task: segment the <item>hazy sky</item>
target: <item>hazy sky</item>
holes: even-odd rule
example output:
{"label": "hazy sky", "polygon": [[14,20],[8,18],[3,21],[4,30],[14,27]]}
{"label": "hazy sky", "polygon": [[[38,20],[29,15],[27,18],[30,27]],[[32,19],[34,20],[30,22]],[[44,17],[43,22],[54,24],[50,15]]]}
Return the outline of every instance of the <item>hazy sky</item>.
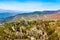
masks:
{"label": "hazy sky", "polygon": [[12,10],[25,11],[36,11],[49,10],[59,10],[60,8],[60,0],[0,0],[0,9],[8,10]]}

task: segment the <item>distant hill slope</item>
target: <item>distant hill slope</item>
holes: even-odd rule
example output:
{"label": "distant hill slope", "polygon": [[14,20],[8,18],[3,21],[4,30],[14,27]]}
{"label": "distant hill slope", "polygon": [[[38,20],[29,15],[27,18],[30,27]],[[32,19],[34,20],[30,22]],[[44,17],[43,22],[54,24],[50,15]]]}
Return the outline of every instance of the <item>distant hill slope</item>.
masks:
{"label": "distant hill slope", "polygon": [[4,13],[0,13],[0,18],[6,18],[14,15],[11,13],[6,13],[8,12]]}
{"label": "distant hill slope", "polygon": [[[30,20],[30,17],[31,19],[42,19],[43,20],[44,19],[45,20],[45,19],[54,19],[55,18],[56,19],[59,16],[60,13],[59,12],[60,12],[60,10],[57,11],[35,11],[35,12],[21,13],[21,14],[18,14],[14,16],[10,16],[5,18],[0,18],[0,23],[8,22],[8,21],[11,22],[11,21],[20,21],[21,19],[26,18],[26,20]],[[2,15],[4,17],[5,15],[8,16],[7,14],[4,14],[4,16]],[[60,19],[60,17],[58,19]],[[10,14],[8,13],[10,15]],[[58,13],[59,13],[59,14]]]}
{"label": "distant hill slope", "polygon": [[56,12],[56,13],[45,15],[44,18],[46,20],[60,20],[60,12]]}

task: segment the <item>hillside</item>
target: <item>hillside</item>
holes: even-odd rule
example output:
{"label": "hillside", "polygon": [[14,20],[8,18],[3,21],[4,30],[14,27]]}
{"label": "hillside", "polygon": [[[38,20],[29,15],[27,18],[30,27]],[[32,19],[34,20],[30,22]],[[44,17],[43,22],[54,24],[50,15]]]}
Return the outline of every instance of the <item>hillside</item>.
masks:
{"label": "hillside", "polygon": [[[56,18],[54,19],[58,18],[56,17],[59,16],[58,13],[59,11],[60,13],[60,10],[56,10],[58,11],[41,11],[29,12],[25,13],[27,12],[23,13],[15,12],[17,13],[14,12],[13,14],[13,11],[11,12],[8,11],[4,13],[5,12],[1,13],[0,14],[0,23],[9,22],[14,21],[18,21],[22,19],[22,18],[26,18],[28,20],[32,19],[35,20],[35,18],[43,20],[47,19],[48,20]],[[55,14],[56,15],[57,13],[57,16],[55,16],[51,14]],[[51,15],[51,18],[50,16]],[[55,17],[52,17],[53,16]]]}
{"label": "hillside", "polygon": [[41,12],[35,11],[37,12],[32,12],[20,14],[13,16],[11,16],[1,20],[0,18],[1,22],[2,22],[4,23],[0,24],[0,40],[22,40],[20,39],[25,40],[60,40],[60,12],[58,11],[57,13],[56,11],[54,12],[47,11]]}
{"label": "hillside", "polygon": [[22,40],[20,39],[25,40],[60,40],[60,20],[54,21],[50,20],[52,21],[48,21],[38,20],[34,21],[36,20],[30,21],[23,20],[19,22],[9,22],[11,23],[7,22],[9,23],[0,24],[0,40],[16,40],[14,39],[18,40]]}
{"label": "hillside", "polygon": [[53,12],[55,13],[47,14],[34,14],[22,15],[17,15],[10,21],[16,21],[14,22],[18,21],[17,22],[21,20],[60,20],[60,12]]}
{"label": "hillside", "polygon": [[44,15],[44,16],[40,18],[43,20],[60,20],[60,12],[56,12],[56,13]]}

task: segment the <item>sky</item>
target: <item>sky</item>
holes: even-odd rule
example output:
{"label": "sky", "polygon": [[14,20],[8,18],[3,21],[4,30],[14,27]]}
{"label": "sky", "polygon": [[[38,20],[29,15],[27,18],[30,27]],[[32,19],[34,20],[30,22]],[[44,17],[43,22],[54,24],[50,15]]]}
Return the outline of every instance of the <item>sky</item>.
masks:
{"label": "sky", "polygon": [[7,10],[11,10],[24,11],[37,11],[50,10],[60,10],[60,0],[0,0],[0,9]]}

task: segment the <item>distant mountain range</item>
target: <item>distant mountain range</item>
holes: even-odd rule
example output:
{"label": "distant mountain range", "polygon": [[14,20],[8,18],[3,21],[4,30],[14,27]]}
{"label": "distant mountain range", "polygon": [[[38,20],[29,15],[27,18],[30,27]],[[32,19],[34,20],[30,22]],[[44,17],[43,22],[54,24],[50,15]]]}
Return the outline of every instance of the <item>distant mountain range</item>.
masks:
{"label": "distant mountain range", "polygon": [[44,15],[47,14],[51,14],[55,13],[60,12],[60,10],[54,11],[40,11],[28,12],[24,12],[18,11],[6,10],[0,10],[0,23],[6,22],[14,19],[17,17],[17,20],[22,17],[25,17],[33,15],[37,14],[35,15],[42,15],[40,14]]}
{"label": "distant mountain range", "polygon": [[4,10],[0,9],[0,18],[4,18],[16,15],[22,13],[23,13],[25,12],[13,10]]}

